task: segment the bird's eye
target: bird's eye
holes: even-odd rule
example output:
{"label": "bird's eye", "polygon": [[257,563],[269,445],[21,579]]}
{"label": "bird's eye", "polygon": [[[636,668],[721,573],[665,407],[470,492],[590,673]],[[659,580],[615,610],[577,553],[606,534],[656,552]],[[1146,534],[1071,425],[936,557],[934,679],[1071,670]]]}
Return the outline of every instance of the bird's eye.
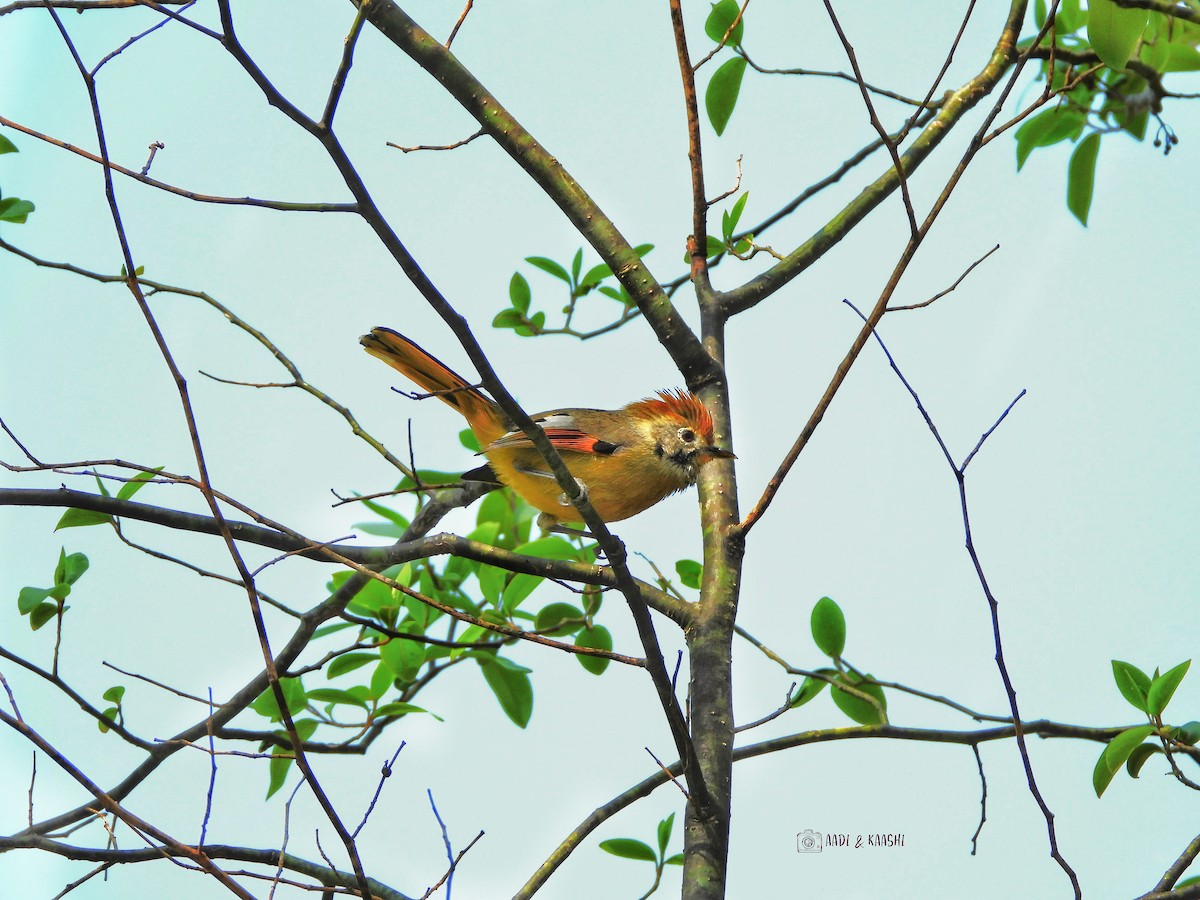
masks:
{"label": "bird's eye", "polygon": [[697,439],[694,431],[688,428],[683,428],[678,431],[679,438],[686,443],[692,443]]}

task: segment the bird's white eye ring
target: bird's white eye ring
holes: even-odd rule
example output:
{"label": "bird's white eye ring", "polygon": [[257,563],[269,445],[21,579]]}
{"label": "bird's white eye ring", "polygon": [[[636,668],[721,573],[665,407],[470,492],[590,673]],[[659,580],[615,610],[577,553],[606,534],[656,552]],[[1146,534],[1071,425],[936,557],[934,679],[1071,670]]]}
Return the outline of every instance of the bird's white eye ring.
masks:
{"label": "bird's white eye ring", "polygon": [[691,428],[680,428],[677,435],[686,443],[693,443],[696,439],[696,434]]}

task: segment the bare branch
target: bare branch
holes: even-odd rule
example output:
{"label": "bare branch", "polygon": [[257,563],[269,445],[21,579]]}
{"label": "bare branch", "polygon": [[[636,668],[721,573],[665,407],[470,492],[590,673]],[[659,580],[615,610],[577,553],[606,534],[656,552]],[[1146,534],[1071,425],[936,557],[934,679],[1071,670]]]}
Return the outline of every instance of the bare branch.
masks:
{"label": "bare branch", "polygon": [[405,146],[392,142],[387,142],[387,146],[398,149],[407,154],[408,153],[419,151],[444,151],[456,149],[470,143],[485,134],[485,129],[481,128],[470,136],[462,140],[446,145],[427,145]]}
{"label": "bare branch", "polygon": [[917,304],[889,307],[886,312],[913,310],[926,307],[955,290],[974,269],[999,249],[1000,245],[996,244],[993,248],[971,264],[953,284],[926,300]]}
{"label": "bare branch", "polygon": [[450,49],[452,43],[473,7],[474,0],[467,0],[466,4],[463,9],[444,45],[447,51]]}
{"label": "bare branch", "polygon": [[97,155],[18,123],[0,115],[0,125],[8,127],[103,166],[106,171],[115,171],[145,185],[198,202],[226,205],[251,206],[286,211],[329,212],[357,212],[356,203],[322,203],[281,201],[247,197],[233,197],[204,194],[177,187],[115,163],[101,155]]}

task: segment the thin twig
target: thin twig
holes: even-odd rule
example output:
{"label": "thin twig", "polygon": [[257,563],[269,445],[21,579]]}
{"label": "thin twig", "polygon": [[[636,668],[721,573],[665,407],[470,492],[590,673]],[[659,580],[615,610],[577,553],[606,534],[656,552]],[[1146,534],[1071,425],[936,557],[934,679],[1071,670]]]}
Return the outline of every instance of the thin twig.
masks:
{"label": "thin twig", "polygon": [[975,547],[969,516],[965,478],[966,468],[988,438],[1004,420],[1015,405],[1026,392],[1022,390],[995,422],[983,435],[961,465],[955,464],[949,449],[920,400],[918,394],[903,375],[875,327],[849,300],[845,301],[871,328],[872,334],[885,355],[890,366],[913,399],[952,470],[957,483],[966,548],[987,604],[991,621],[996,665],[1005,690],[1012,716],[1015,737],[1030,793],[1041,811],[1046,823],[1051,855],[1070,880],[1077,900],[1082,896],[1076,873],[1062,855],[1058,847],[1053,814],[1042,795],[1036,781],[1025,738],[1025,727],[1021,720],[1015,690],[1004,657],[999,618],[999,605],[991,589]]}
{"label": "thin twig", "polygon": [[736,176],[735,185],[730,189],[717,196],[710,200],[706,201],[706,206],[710,208],[714,205],[740,191],[743,176],[742,171],[743,156],[739,155],[736,161]]}
{"label": "thin twig", "polygon": [[[431,789],[427,788],[427,795],[431,808],[440,828],[442,838],[446,853],[449,866],[446,879],[447,897],[449,898],[452,892],[452,885],[455,860],[452,845],[449,838],[447,827],[436,806]],[[431,887],[424,896],[430,896],[435,888]]]}
{"label": "thin twig", "polygon": [[471,850],[476,843],[484,836],[485,832],[482,829],[453,860],[449,869],[443,877],[439,881],[429,888],[422,898],[424,900],[433,894],[444,883],[450,878],[460,862],[467,852]]}
{"label": "thin twig", "polygon": [[211,816],[213,799],[217,774],[217,763],[212,723],[212,718],[214,707],[213,701],[212,688],[208,687],[208,696],[209,715],[208,722],[208,746],[210,758],[210,774],[205,805],[198,844],[202,847],[206,842],[207,829]]}
{"label": "thin twig", "polygon": [[165,149],[165,144],[161,141],[154,141],[148,146],[149,154],[146,162],[140,172],[141,176],[147,176],[157,153],[160,150]]}
{"label": "thin twig", "polygon": [[908,220],[912,239],[918,239],[919,230],[913,205],[908,189],[907,176],[895,142],[891,139],[876,112],[856,57],[854,49],[843,30],[833,8],[831,0],[823,0],[826,10],[847,55],[869,116],[870,121],[891,156],[899,183],[903,204]]}
{"label": "thin twig", "polygon": [[926,307],[955,290],[974,269],[999,249],[1001,244],[996,244],[993,248],[971,264],[952,285],[924,301],[919,303],[908,305],[889,307],[887,312],[913,310]]}
{"label": "thin twig", "polygon": [[340,102],[353,61],[354,52],[365,21],[363,10],[358,7],[350,29],[344,41],[343,53],[339,65],[331,82],[330,88],[320,124],[326,129],[332,128],[337,109]]}
{"label": "thin twig", "polygon": [[390,760],[386,761],[382,766],[380,778],[372,798],[365,811],[362,820],[351,834],[356,838],[365,826],[381,794],[385,781],[392,775],[394,767],[400,753],[406,746],[406,742],[402,740]]}
{"label": "thin twig", "polygon": [[418,151],[444,151],[456,149],[466,145],[472,142],[485,134],[485,129],[481,128],[476,132],[462,140],[446,145],[424,145],[406,146],[391,142],[386,142],[387,146],[400,150],[405,154]]}
{"label": "thin twig", "polygon": [[690,801],[690,797],[688,791],[677,781],[676,776],[648,747],[645,747],[646,752],[648,753],[660,769],[679,790],[686,800]]}
{"label": "thin twig", "polygon": [[681,0],[668,0],[678,63],[681,73],[688,139],[688,153],[692,198],[692,233],[687,243],[690,254],[691,280],[699,298],[703,300],[711,291],[707,269],[707,209],[700,124],[694,69],[690,62]]}
{"label": "thin twig", "polygon": [[717,54],[722,49],[726,46],[734,31],[742,21],[750,0],[744,0],[735,17],[725,31],[722,37],[718,42],[715,48],[692,67],[693,72],[697,71]]}
{"label": "thin twig", "polygon": [[779,717],[792,708],[793,696],[793,692],[796,687],[796,682],[792,682],[786,694],[784,703],[777,709],[763,717],[754,721],[734,728],[735,733],[747,731],[767,723]]}
{"label": "thin twig", "polygon": [[205,194],[185,189],[163,182],[120,165],[101,155],[97,155],[1,116],[0,125],[8,127],[101,165],[108,172],[117,172],[143,184],[198,202],[225,205],[249,206],[286,211],[333,212],[357,212],[357,206],[352,203],[313,203],[280,201],[249,197],[234,197]]}
{"label": "thin twig", "polygon": [[451,47],[452,43],[473,7],[474,0],[467,0],[466,4],[462,11],[444,45],[448,51]]}
{"label": "thin twig", "polygon": [[978,745],[972,745],[972,749],[977,764],[981,785],[980,818],[978,826],[971,838],[971,855],[975,856],[977,852],[977,842],[986,821],[987,781]]}
{"label": "thin twig", "polygon": [[[817,70],[802,68],[771,68],[760,65],[751,58],[743,48],[738,48],[738,53],[743,56],[749,66],[761,74],[769,74],[820,77],[843,80],[858,85],[858,81],[853,75],[838,71]],[[923,102],[871,84],[866,82],[865,87],[873,93],[920,109],[935,110],[941,106],[941,100],[932,103],[928,101]]]}

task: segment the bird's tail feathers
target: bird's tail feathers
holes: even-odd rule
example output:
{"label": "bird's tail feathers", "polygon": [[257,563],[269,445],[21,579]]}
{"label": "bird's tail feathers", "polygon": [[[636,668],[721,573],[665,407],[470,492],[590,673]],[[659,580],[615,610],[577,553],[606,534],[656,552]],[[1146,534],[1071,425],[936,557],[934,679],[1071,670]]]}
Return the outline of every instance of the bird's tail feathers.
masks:
{"label": "bird's tail feathers", "polygon": [[456,409],[466,419],[482,445],[486,446],[509,430],[498,407],[475,387],[409,339],[389,328],[375,326],[370,333],[361,337],[360,342],[369,354],[385,362],[422,388]]}

